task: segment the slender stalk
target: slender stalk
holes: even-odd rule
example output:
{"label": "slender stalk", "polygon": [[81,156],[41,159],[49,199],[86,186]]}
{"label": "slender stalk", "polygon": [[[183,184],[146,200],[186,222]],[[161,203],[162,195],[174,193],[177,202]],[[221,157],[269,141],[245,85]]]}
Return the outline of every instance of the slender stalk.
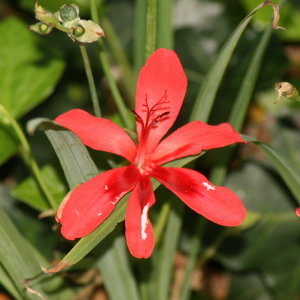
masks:
{"label": "slender stalk", "polygon": [[190,285],[191,279],[194,271],[198,254],[202,245],[201,240],[199,237],[202,237],[205,226],[208,222],[203,218],[201,217],[197,223],[195,232],[192,239],[191,244],[191,249],[185,269],[180,292],[180,297],[178,298],[182,300],[189,299],[190,297],[190,292],[191,294]]}
{"label": "slender stalk", "polygon": [[97,94],[95,83],[92,72],[90,62],[85,45],[81,44],[79,44],[80,49],[83,60],[86,73],[88,81],[90,91],[93,105],[94,109],[95,116],[100,117],[101,117],[101,112],[100,108],[99,101]]}
{"label": "slender stalk", "polygon": [[147,0],[147,16],[146,37],[146,58],[147,58],[153,53],[156,48],[156,44],[157,24],[157,0]]}
{"label": "slender stalk", "polygon": [[164,0],[162,1],[158,1],[157,22],[157,48],[161,48],[162,47],[171,49],[173,48],[174,40],[172,25],[173,0]]}
{"label": "slender stalk", "polygon": [[[134,125],[133,118],[130,118],[128,109],[126,107],[124,103],[124,101],[122,97],[115,81],[113,77],[109,63],[108,58],[104,50],[103,43],[104,42],[100,39],[98,40],[99,50],[99,56],[102,67],[112,94],[119,112],[122,120],[125,125],[128,129],[133,129]],[[91,15],[94,22],[98,24],[99,24],[99,19],[97,9],[98,11],[98,8],[96,0],[90,0],[91,11]]]}
{"label": "slender stalk", "polygon": [[146,55],[145,57],[146,30],[147,8],[147,2],[144,0],[135,0],[135,4],[134,31],[134,36],[133,47],[134,53],[133,57],[134,63],[134,70],[135,76],[137,79],[139,71],[144,64]]}
{"label": "slender stalk", "polygon": [[122,75],[122,79],[123,85],[129,98],[132,105],[134,105],[135,89],[135,83],[133,73],[128,60],[113,26],[108,18],[103,17],[101,21],[101,25],[106,35],[106,39],[114,56],[118,63],[121,69]]}
{"label": "slender stalk", "polygon": [[156,244],[159,244],[163,232],[167,222],[170,214],[171,208],[170,202],[169,201],[164,203],[159,215],[156,223],[154,227],[155,236],[156,238],[155,240]]}
{"label": "slender stalk", "polygon": [[21,153],[23,158],[25,162],[32,172],[38,184],[46,198],[48,202],[53,209],[57,209],[57,205],[48,188],[43,178],[39,167],[33,156],[28,142],[21,128],[17,122],[14,118],[4,107],[5,106],[0,105],[0,113],[4,116],[6,120],[6,124],[11,126],[15,132],[16,135],[20,142],[21,146]]}

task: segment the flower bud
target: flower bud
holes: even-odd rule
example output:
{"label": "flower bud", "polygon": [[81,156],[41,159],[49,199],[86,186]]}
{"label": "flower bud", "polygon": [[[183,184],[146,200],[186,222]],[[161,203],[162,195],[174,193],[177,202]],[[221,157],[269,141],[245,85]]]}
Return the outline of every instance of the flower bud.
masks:
{"label": "flower bud", "polygon": [[49,34],[53,29],[53,27],[47,24],[42,22],[39,22],[35,24],[30,26],[30,30],[31,30],[40,34],[45,35]]}
{"label": "flower bud", "polygon": [[80,20],[74,29],[72,36],[74,39],[82,43],[91,43],[96,41],[100,38],[104,36],[104,32],[101,27],[97,24],[90,20]]}
{"label": "flower bud", "polygon": [[79,18],[79,10],[77,5],[73,4],[69,5],[67,4],[60,6],[59,14],[62,21],[64,23],[70,22],[75,20]]}

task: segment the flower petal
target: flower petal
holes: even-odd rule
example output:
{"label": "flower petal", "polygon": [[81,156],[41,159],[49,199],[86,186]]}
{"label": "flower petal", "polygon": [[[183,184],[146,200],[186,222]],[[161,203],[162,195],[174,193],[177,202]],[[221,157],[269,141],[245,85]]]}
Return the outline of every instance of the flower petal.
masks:
{"label": "flower petal", "polygon": [[57,117],[54,121],[60,125],[74,132],[82,141],[86,145],[96,150],[110,152],[121,156],[133,163],[136,153],[136,146],[132,140],[123,129],[108,119],[100,118],[95,117],[84,111],[79,109],[73,109]]}
{"label": "flower petal", "polygon": [[98,227],[111,213],[120,199],[128,192],[133,189],[138,180],[139,176],[137,169],[133,166],[129,166],[107,171],[95,177],[74,189],[64,200],[61,204],[58,210],[56,220],[62,224],[61,233],[67,239],[71,240],[85,236]]}
{"label": "flower petal", "polygon": [[[140,71],[137,84],[135,112],[141,117],[145,124],[147,118],[146,105],[147,105],[149,109],[153,108],[153,113],[150,117],[161,115],[168,112],[163,118],[159,119],[155,126],[152,126],[148,138],[149,152],[156,146],[159,141],[165,134],[172,125],[176,119],[180,110],[186,92],[187,80],[182,66],[176,54],[172,50],[162,49],[157,49],[148,59],[145,65]],[[137,129],[140,142],[142,129],[141,122],[137,121]],[[157,103],[161,100],[160,104]]]}
{"label": "flower petal", "polygon": [[234,192],[225,187],[218,187],[209,182],[206,177],[196,171],[183,168],[170,168],[155,166],[151,175],[159,181],[179,197],[185,204],[198,213],[210,220],[220,225],[227,226],[237,226],[241,224],[246,215],[246,210],[241,201]]}
{"label": "flower petal", "polygon": [[207,150],[226,146],[238,142],[244,142],[240,136],[229,123],[223,123],[217,126],[209,125],[200,121],[193,121],[183,126],[168,136],[161,142],[150,156],[150,160],[159,165],[186,156],[199,154],[203,150]]}
{"label": "flower petal", "polygon": [[142,176],[139,184],[137,184],[129,199],[126,214],[125,224],[126,226],[126,239],[128,247],[132,255],[138,258],[148,258],[152,254],[154,246],[154,235],[152,225],[148,217],[148,212],[150,208],[155,202],[155,198],[151,182],[149,176]]}

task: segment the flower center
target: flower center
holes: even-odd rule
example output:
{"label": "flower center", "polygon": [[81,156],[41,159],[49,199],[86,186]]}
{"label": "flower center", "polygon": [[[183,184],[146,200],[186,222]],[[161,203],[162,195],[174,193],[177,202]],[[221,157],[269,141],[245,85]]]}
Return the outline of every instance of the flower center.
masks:
{"label": "flower center", "polygon": [[143,175],[146,172],[148,163],[147,164],[146,158],[149,139],[149,135],[153,129],[158,127],[159,123],[167,119],[170,112],[170,107],[166,105],[170,102],[167,99],[166,90],[162,97],[151,107],[149,106],[148,101],[147,94],[146,94],[142,112],[145,113],[143,118],[134,110],[132,110],[136,118],[136,120],[141,126],[141,130],[140,134],[139,141],[135,163],[138,168]]}

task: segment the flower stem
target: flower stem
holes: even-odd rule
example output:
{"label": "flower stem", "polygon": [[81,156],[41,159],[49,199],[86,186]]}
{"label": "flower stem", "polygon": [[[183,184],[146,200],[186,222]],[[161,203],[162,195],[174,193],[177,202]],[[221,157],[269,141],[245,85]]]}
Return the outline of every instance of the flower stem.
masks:
{"label": "flower stem", "polygon": [[146,58],[147,58],[153,53],[156,48],[156,41],[157,21],[157,0],[147,0],[147,16],[146,37]]}
{"label": "flower stem", "polygon": [[100,108],[99,101],[97,94],[95,83],[93,76],[89,59],[85,45],[81,44],[79,44],[80,49],[83,60],[86,73],[90,90],[94,111],[96,117],[101,117],[101,112]]}
{"label": "flower stem", "polygon": [[17,122],[14,118],[4,107],[5,106],[0,105],[0,114],[2,114],[6,120],[6,125],[10,125],[14,130],[16,135],[20,142],[21,146],[21,153],[23,158],[25,162],[32,172],[38,184],[46,198],[48,202],[53,209],[57,209],[57,205],[45,182],[43,178],[39,167],[33,156],[28,142],[21,128]]}
{"label": "flower stem", "polygon": [[159,244],[161,238],[169,216],[171,210],[171,206],[169,201],[164,203],[159,215],[156,223],[154,227],[155,236],[156,242],[156,244]]}
{"label": "flower stem", "polygon": [[[134,118],[130,118],[129,112],[124,103],[124,101],[122,97],[115,81],[113,77],[109,63],[108,58],[104,50],[103,43],[104,42],[100,39],[98,40],[99,50],[99,56],[102,67],[112,94],[122,120],[124,124],[128,129],[132,130],[134,126]],[[97,10],[97,4],[96,0],[90,0],[91,13],[92,19],[95,23],[99,24],[99,18]]]}

